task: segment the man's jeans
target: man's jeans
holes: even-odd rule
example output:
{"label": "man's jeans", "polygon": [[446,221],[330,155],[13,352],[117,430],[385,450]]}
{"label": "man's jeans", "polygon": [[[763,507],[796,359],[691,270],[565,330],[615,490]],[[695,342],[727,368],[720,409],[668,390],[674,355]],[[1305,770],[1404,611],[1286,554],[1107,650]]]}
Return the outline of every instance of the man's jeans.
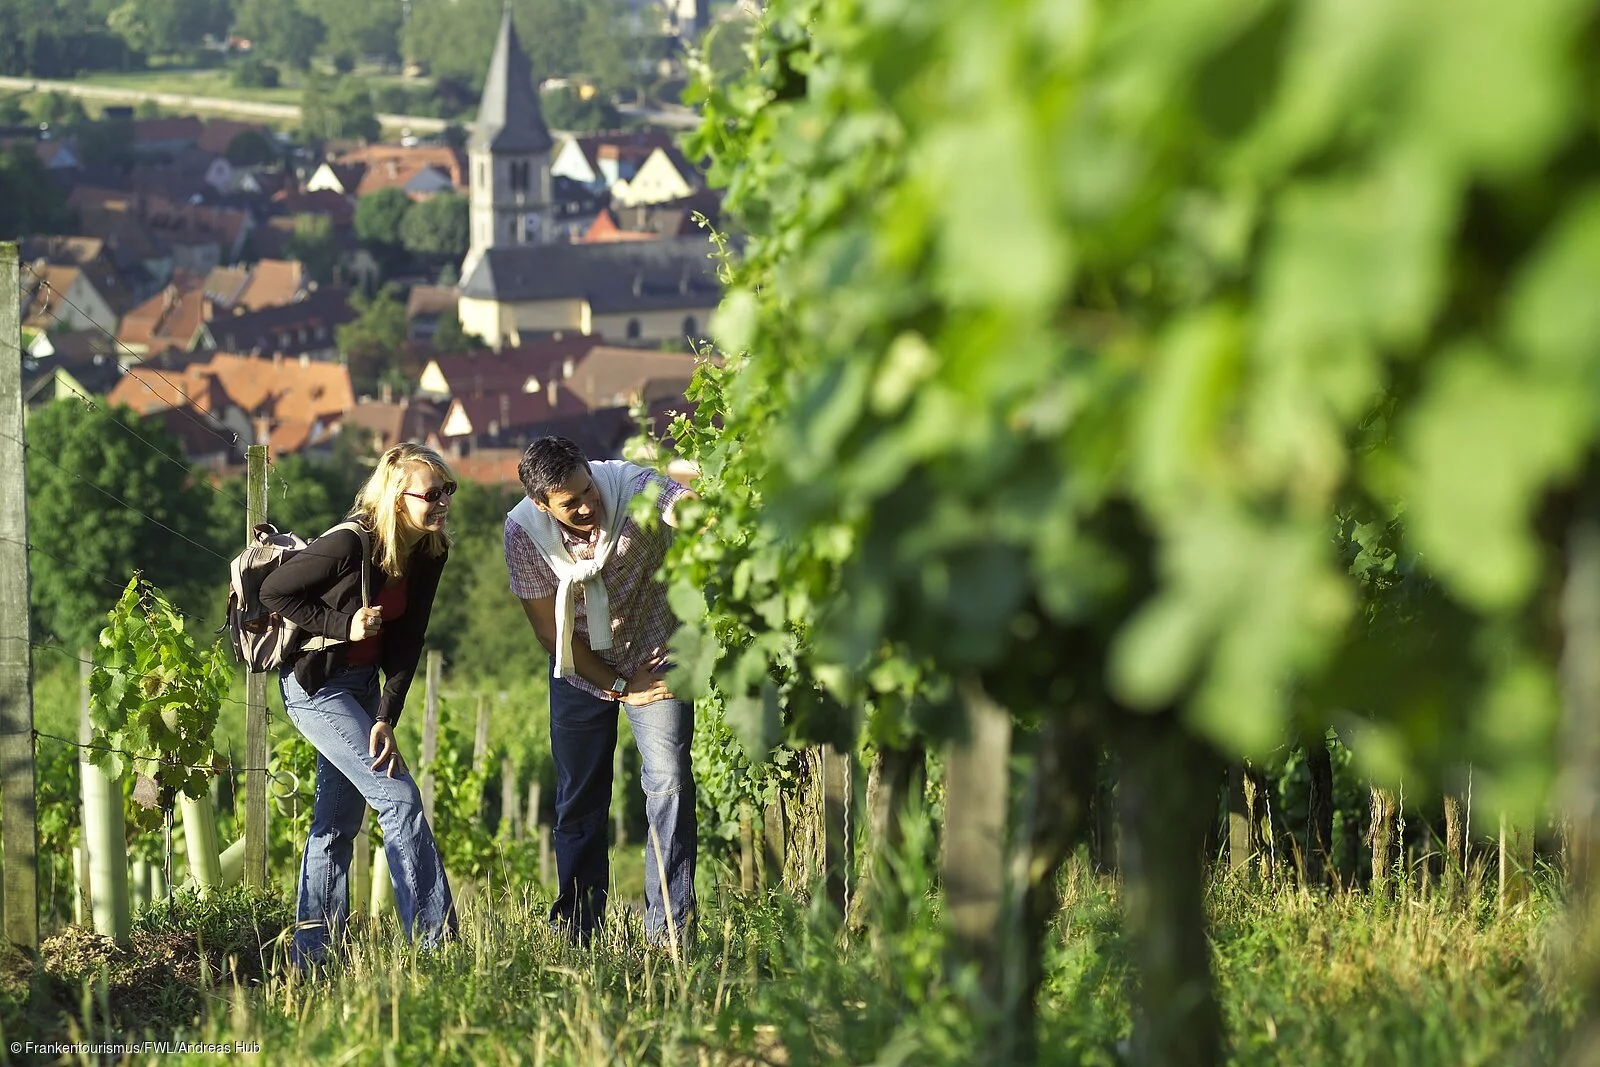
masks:
{"label": "man's jeans", "polygon": [[376,667],[346,667],[336,672],[314,696],[308,696],[288,668],[279,674],[287,714],[318,752],[315,797],[299,883],[293,957],[299,967],[322,960],[331,942],[341,938],[349,912],[348,874],[356,836],[363,825],[369,805],[377,811],[395,894],[395,903],[406,937],[418,931],[424,944],[433,945],[456,934],[457,918],[443,865],[424,813],[419,789],[411,772],[391,778],[373,770],[369,747],[380,696]]}
{"label": "man's jeans", "polygon": [[[554,837],[559,890],[549,921],[586,941],[603,921],[609,883],[607,832],[613,780],[613,758],[618,738],[618,703],[591,695],[551,676],[551,749],[557,773]],[[641,783],[646,794],[645,888],[647,940],[654,945],[668,942],[660,872],[663,867],[674,923],[681,939],[694,908],[694,881],[697,844],[694,784],[689,763],[694,711],[691,702],[668,700],[638,707],[619,705],[628,715],[642,759]]]}

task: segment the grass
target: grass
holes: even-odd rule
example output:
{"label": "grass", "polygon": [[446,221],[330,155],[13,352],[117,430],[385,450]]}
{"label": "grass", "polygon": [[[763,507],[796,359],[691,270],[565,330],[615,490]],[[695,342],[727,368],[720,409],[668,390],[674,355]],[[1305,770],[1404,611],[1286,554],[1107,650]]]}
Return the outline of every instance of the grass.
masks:
{"label": "grass", "polygon": [[104,88],[250,101],[299,106],[303,89],[293,71],[284,71],[284,84],[276,88],[247,88],[234,85],[228,69],[176,70],[159,68],[145,71],[93,73],[74,79],[80,84]]}
{"label": "grass", "polygon": [[[645,947],[636,916],[622,912],[592,948],[576,949],[553,935],[543,920],[547,900],[534,889],[514,887],[464,903],[461,940],[436,952],[419,952],[385,927],[361,931],[344,960],[309,982],[277,969],[263,983],[236,988],[220,980],[193,998],[168,996],[175,1011],[136,1035],[111,1028],[121,1017],[89,979],[74,1002],[91,1004],[89,1014],[39,1038],[92,1034],[103,1040],[174,1037],[215,1042],[257,1041],[274,1062],[598,1064],[965,1064],[982,1062],[985,1045],[961,982],[944,976],[937,898],[919,896],[904,932],[882,940],[838,934],[822,910],[780,893],[753,900],[726,893],[707,899],[698,937],[680,960]],[[1418,894],[1387,905],[1360,894],[1319,898],[1291,889],[1243,891],[1218,886],[1209,899],[1218,990],[1231,1039],[1233,1064],[1457,1064],[1554,1063],[1579,1010],[1561,949],[1568,942],[1562,912],[1548,893],[1515,912],[1497,915],[1487,902],[1464,908]],[[1109,1065],[1123,1062],[1130,1024],[1116,887],[1077,868],[1064,881],[1064,906],[1046,949],[1048,972],[1040,1009],[1040,1063]],[[197,925],[215,945],[229,940],[212,915]],[[160,930],[183,929],[181,916],[168,916]]]}

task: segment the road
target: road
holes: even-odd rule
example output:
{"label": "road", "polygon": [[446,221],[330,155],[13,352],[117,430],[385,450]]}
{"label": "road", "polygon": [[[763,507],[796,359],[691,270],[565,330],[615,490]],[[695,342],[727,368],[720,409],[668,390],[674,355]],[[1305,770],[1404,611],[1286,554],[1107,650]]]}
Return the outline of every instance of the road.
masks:
{"label": "road", "polygon": [[[299,121],[301,110],[299,106],[229,98],[200,96],[108,86],[88,85],[65,81],[0,76],[0,91],[57,92],[84,99],[115,103],[136,103],[147,100],[169,109],[224,113],[233,117]],[[690,129],[698,127],[700,120],[698,113],[686,107],[654,108],[623,106],[618,109],[620,113],[665,128]],[[446,120],[433,117],[380,113],[377,117],[385,128],[404,128],[415,134],[437,133],[448,125]],[[563,131],[551,131],[559,136],[567,136]]]}
{"label": "road", "polygon": [[[301,111],[300,106],[218,97],[197,96],[108,86],[86,85],[65,81],[10,77],[0,77],[0,90],[17,91],[57,92],[84,99],[116,103],[134,103],[150,101],[169,109],[225,113],[233,117],[299,121]],[[445,129],[447,121],[434,117],[379,114],[378,119],[386,127],[403,127],[420,134],[433,133]]]}

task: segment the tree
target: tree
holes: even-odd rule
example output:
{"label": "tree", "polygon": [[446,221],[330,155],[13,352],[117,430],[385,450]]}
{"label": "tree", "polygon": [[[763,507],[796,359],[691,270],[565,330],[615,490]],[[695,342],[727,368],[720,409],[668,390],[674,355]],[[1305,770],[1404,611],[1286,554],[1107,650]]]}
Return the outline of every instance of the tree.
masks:
{"label": "tree", "polygon": [[280,158],[278,147],[270,137],[258,130],[247,129],[240,132],[232,137],[225,149],[225,157],[230,164],[236,167],[253,167],[264,166],[277,162]]}
{"label": "tree", "polygon": [[461,324],[457,310],[452,307],[444,312],[440,317],[433,341],[435,348],[442,353],[458,353],[488,349],[488,344],[481,336],[465,331]]}
{"label": "tree", "polygon": [[[27,465],[29,536],[38,549],[31,561],[31,603],[39,633],[75,650],[93,642],[119,592],[109,583],[123,583],[139,569],[183,609],[197,613],[210,607],[209,594],[225,580],[225,561],[208,554],[221,555],[223,546],[212,539],[208,518],[213,494],[201,477],[166,457],[182,458],[182,444],[153,419],[139,419],[126,409],[89,409],[76,400],[58,400],[30,414],[26,432],[34,459]],[[150,443],[136,441],[129,429]],[[195,626],[217,625],[204,619]],[[243,512],[234,513],[242,527]],[[108,493],[129,505],[115,503]]]}
{"label": "tree", "polygon": [[628,31],[634,20],[626,0],[592,0],[584,5],[578,35],[582,70],[607,99],[620,92],[638,91],[648,85],[652,76],[648,60],[652,47],[651,39]]}
{"label": "tree", "polygon": [[448,663],[459,676],[508,679],[521,677],[537,669],[537,662],[528,658],[528,647],[514,628],[497,637],[489,636],[496,626],[513,620],[505,611],[509,607],[526,627],[520,604],[506,593],[502,543],[505,515],[523,495],[518,487],[463,482],[452,503],[449,525],[455,545],[451,567],[461,564],[462,596],[437,599],[429,629],[432,648],[435,635]]}
{"label": "tree", "polygon": [[596,93],[585,98],[568,85],[541,93],[541,107],[548,125],[552,128],[566,131],[581,132],[616,128],[620,123],[620,115],[615,106],[603,95]]}
{"label": "tree", "polygon": [[357,138],[375,142],[381,134],[381,125],[377,118],[370,91],[359,81],[349,78],[331,79],[314,76],[308,80],[302,99],[302,129],[307,138],[317,141],[341,138]]}
{"label": "tree", "polygon": [[138,50],[130,49],[126,40],[106,26],[109,8],[91,9],[85,0],[5,0],[0,3],[0,73],[53,78],[71,77],[83,70],[127,70],[143,65],[143,57]]}
{"label": "tree", "polygon": [[401,188],[387,187],[360,197],[357,202],[354,220],[356,234],[362,241],[374,246],[396,248],[402,245],[401,227],[404,219],[413,206],[411,199]]}
{"label": "tree", "polygon": [[389,0],[339,0],[338,3],[321,5],[318,10],[327,30],[322,47],[327,54],[357,59],[372,56],[394,59],[398,58],[402,6]]}
{"label": "tree", "polygon": [[386,276],[398,273],[405,268],[409,258],[403,243],[402,230],[404,221],[415,205],[402,189],[389,186],[358,198],[354,220],[355,233],[366,248],[374,254]]}
{"label": "tree", "polygon": [[332,282],[340,251],[331,220],[321,215],[302,214],[294,217],[294,232],[286,242],[285,251],[290,257],[304,263],[311,278],[324,286]]}
{"label": "tree", "polygon": [[252,41],[256,54],[265,59],[281,61],[298,70],[307,70],[324,37],[325,29],[320,19],[303,8],[294,0],[241,0],[234,22],[234,32]]}
{"label": "tree", "polygon": [[[348,511],[363,480],[364,472],[347,457],[342,462],[314,459],[297,453],[275,457],[269,472],[269,520],[280,529],[291,530],[307,538],[321,533],[340,521]],[[212,511],[216,539],[226,544],[236,541],[242,534],[242,519],[235,504],[226,497],[217,496]],[[246,489],[241,478],[222,486],[230,497],[242,498]]]}
{"label": "tree", "polygon": [[741,13],[720,20],[709,31],[701,43],[701,51],[714,84],[726,84],[746,73],[751,65],[749,50],[755,28],[754,19]]}
{"label": "tree", "polygon": [[230,78],[231,84],[240,88],[277,88],[281,83],[281,75],[278,68],[263,59],[251,55],[234,65]]}
{"label": "tree", "polygon": [[0,233],[14,239],[26,235],[70,232],[74,217],[62,193],[30,145],[10,145],[0,150]]}
{"label": "tree", "polygon": [[82,103],[78,98],[59,92],[52,91],[32,96],[28,100],[27,107],[34,120],[41,123],[47,123],[53,128],[63,128],[88,121],[88,115]]}
{"label": "tree", "polygon": [[414,205],[401,221],[400,235],[405,249],[416,256],[459,261],[466,253],[470,244],[469,203],[466,197],[452,193],[442,193]]}
{"label": "tree", "polygon": [[[513,12],[519,39],[528,53],[534,77],[540,79],[596,71],[597,80],[608,90],[632,84],[638,76],[627,73],[646,44],[632,34],[633,21],[626,0],[515,0]],[[407,55],[426,65],[435,76],[462,78],[477,87],[482,84],[494,44],[503,8],[500,0],[415,0],[404,34]]]}
{"label": "tree", "polygon": [[106,15],[106,25],[135,51],[148,54],[161,52],[180,53],[197,49],[207,35],[219,36],[226,31],[231,15],[228,0],[128,0]]}
{"label": "tree", "polygon": [[131,168],[136,159],[134,148],[136,133],[133,122],[125,119],[102,119],[98,121],[82,121],[71,126],[71,132],[76,141],[80,158],[87,166],[125,169]]}
{"label": "tree", "polygon": [[349,367],[352,379],[363,392],[372,393],[384,367],[400,350],[410,335],[405,306],[399,299],[393,286],[385,286],[372,298],[360,293],[352,294],[351,305],[358,313],[358,319],[337,328],[336,337],[341,357]]}
{"label": "tree", "polygon": [[133,51],[148,54],[158,42],[152,31],[149,17],[136,0],[128,0],[107,14],[106,24],[109,30],[122,38]]}

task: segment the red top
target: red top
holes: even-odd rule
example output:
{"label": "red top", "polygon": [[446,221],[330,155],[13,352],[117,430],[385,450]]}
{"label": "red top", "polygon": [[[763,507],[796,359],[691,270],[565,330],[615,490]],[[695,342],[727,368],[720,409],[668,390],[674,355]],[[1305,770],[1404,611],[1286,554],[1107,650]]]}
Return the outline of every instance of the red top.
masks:
{"label": "red top", "polygon": [[[380,590],[373,606],[381,608],[384,628],[389,626],[404,613],[406,607],[408,578],[404,576],[398,579],[389,579]],[[347,665],[365,666],[378,664],[381,658],[383,634],[381,628],[378,633],[348,645],[346,660]]]}

